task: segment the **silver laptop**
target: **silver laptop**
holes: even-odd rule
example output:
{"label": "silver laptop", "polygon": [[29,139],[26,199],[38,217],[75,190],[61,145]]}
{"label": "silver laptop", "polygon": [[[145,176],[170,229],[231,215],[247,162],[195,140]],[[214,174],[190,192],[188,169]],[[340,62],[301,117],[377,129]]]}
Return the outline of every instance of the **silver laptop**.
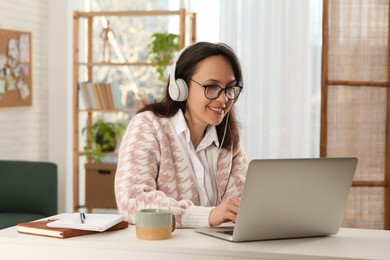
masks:
{"label": "silver laptop", "polygon": [[221,227],[196,229],[197,232],[236,242],[245,241],[279,239],[322,236],[331,235],[337,233],[342,221],[345,207],[351,186],[357,163],[357,158],[312,158],[308,159],[276,159],[254,160],[250,162],[236,222],[234,227]]}

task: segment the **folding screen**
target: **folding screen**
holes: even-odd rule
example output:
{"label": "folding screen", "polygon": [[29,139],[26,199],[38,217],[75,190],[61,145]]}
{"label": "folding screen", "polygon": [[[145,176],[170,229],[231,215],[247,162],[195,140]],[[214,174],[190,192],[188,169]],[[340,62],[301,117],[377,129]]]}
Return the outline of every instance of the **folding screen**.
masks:
{"label": "folding screen", "polygon": [[388,129],[389,125],[389,18],[389,1],[377,0],[351,0],[347,1],[331,0],[324,0],[323,35],[322,86],[321,131],[321,157],[357,156],[359,160],[343,223],[344,227],[372,228],[377,229],[389,229],[389,196],[389,151],[390,141]]}

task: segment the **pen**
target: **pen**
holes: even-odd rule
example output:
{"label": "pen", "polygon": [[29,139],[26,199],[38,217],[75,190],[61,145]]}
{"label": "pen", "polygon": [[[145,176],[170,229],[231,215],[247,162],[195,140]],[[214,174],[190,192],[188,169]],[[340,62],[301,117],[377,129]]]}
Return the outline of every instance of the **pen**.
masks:
{"label": "pen", "polygon": [[80,218],[82,225],[85,221],[85,217],[86,218],[84,213],[80,213]]}

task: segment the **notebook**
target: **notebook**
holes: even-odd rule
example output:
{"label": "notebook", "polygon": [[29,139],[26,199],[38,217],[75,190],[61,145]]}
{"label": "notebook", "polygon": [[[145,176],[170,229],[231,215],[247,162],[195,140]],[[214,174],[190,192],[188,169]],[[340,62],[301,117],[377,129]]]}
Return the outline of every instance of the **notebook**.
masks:
{"label": "notebook", "polygon": [[196,229],[197,232],[236,242],[245,241],[279,239],[324,236],[336,234],[340,227],[357,163],[357,158],[303,158],[301,159],[276,159],[254,160],[250,162],[234,230],[233,227],[206,228]]}
{"label": "notebook", "polygon": [[102,232],[119,223],[120,222],[125,220],[123,216],[118,214],[100,214],[96,213],[90,214],[84,214],[85,220],[81,221],[80,213],[71,213],[69,214],[63,214],[60,219],[52,222],[47,223],[47,227],[52,228],[66,228],[84,230],[95,231]]}

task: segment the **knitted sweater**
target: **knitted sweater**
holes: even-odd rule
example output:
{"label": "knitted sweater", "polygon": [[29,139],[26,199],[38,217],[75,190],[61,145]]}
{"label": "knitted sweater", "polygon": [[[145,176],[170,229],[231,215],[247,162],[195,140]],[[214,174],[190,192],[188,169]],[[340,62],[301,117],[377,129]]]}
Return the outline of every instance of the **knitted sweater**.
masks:
{"label": "knitted sweater", "polygon": [[[124,215],[128,222],[135,224],[136,210],[143,208],[166,208],[171,210],[176,217],[176,223],[178,227],[193,227],[208,226],[208,218],[212,207],[200,207],[200,199],[194,174],[186,150],[182,145],[169,118],[156,117],[152,112],[146,111],[135,115],[129,124],[121,142],[119,153],[118,165],[115,180],[115,192],[118,209],[120,214]],[[241,146],[228,150],[223,148],[219,151],[217,167],[217,179],[219,183],[219,189],[222,201],[229,197],[241,197],[243,187],[248,165],[247,157]]]}

